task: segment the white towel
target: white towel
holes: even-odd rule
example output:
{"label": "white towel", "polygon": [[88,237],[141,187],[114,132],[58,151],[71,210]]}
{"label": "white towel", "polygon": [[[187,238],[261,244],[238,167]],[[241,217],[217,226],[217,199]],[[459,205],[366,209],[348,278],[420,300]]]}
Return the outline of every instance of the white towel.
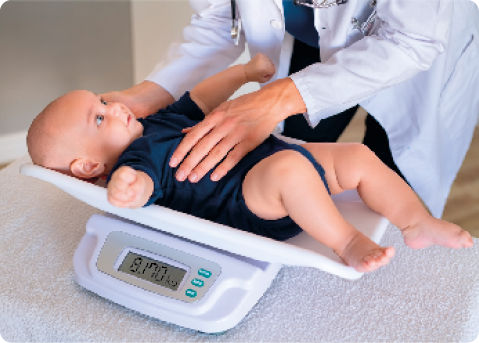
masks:
{"label": "white towel", "polygon": [[475,245],[472,249],[454,250],[438,247],[413,250],[404,245],[400,231],[390,226],[382,239],[381,245],[393,245],[397,252],[389,265],[354,281],[343,279],[312,268],[284,267],[268,291],[241,323],[221,336],[203,334],[145,316],[115,304],[81,288],[74,280],[72,264],[73,253],[83,234],[88,217],[99,211],[73,198],[50,184],[19,174],[20,165],[30,160],[25,156],[0,172],[0,335],[9,342],[209,342],[374,342],[382,341],[421,342],[471,342],[479,335],[479,240],[475,239]]}

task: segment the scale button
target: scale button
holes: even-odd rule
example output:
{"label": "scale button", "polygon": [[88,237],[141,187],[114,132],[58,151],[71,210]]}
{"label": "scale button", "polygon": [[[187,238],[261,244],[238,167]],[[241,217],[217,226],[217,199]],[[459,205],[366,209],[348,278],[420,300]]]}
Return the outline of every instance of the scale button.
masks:
{"label": "scale button", "polygon": [[190,282],[195,286],[199,287],[203,287],[204,283],[202,280],[198,279],[194,279]]}
{"label": "scale button", "polygon": [[202,276],[206,278],[209,278],[212,274],[211,272],[206,270],[202,268],[200,269],[199,269],[198,273],[201,277]]}
{"label": "scale button", "polygon": [[192,298],[196,297],[197,296],[197,292],[196,291],[191,289],[187,289],[185,293],[188,296]]}

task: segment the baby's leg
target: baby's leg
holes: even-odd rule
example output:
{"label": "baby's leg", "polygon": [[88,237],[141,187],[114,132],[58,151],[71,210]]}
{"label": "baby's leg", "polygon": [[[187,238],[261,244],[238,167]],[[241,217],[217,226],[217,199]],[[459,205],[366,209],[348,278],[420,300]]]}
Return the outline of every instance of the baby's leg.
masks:
{"label": "baby's leg", "polygon": [[345,263],[362,272],[371,271],[385,265],[394,254],[394,248],[382,248],[358,231],[341,216],[328,193],[326,188],[317,171],[309,160],[297,151],[287,150],[277,153],[261,161],[249,171],[243,183],[243,194],[246,204],[251,211],[261,218],[268,220],[275,220],[289,215],[300,227],[314,238],[332,249],[342,258]]}
{"label": "baby's leg", "polygon": [[405,242],[409,247],[418,249],[433,245],[439,245],[454,248],[470,247],[474,244],[469,233],[463,230],[457,225],[440,220],[431,216],[422,205],[413,191],[400,177],[385,165],[365,146],[361,144],[315,144],[304,144],[305,146],[321,164],[325,168],[327,180],[332,193],[338,193],[344,190],[357,188],[359,194],[363,201],[372,209],[385,217],[402,231]]}

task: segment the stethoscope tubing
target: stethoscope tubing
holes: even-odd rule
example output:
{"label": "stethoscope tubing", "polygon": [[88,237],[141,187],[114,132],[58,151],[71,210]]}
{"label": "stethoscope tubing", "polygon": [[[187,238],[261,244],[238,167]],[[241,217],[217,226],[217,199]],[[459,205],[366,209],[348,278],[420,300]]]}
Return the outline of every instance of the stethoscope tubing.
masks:
{"label": "stethoscope tubing", "polygon": [[233,21],[236,20],[236,0],[231,0],[231,9],[232,17]]}

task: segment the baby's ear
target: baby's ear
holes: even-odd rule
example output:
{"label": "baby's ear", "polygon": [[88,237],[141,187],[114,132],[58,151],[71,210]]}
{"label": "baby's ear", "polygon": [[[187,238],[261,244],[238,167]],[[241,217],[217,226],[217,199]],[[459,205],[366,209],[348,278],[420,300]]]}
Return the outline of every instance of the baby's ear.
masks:
{"label": "baby's ear", "polygon": [[101,176],[105,170],[104,164],[84,158],[80,158],[73,161],[70,167],[72,173],[77,177],[85,179]]}

